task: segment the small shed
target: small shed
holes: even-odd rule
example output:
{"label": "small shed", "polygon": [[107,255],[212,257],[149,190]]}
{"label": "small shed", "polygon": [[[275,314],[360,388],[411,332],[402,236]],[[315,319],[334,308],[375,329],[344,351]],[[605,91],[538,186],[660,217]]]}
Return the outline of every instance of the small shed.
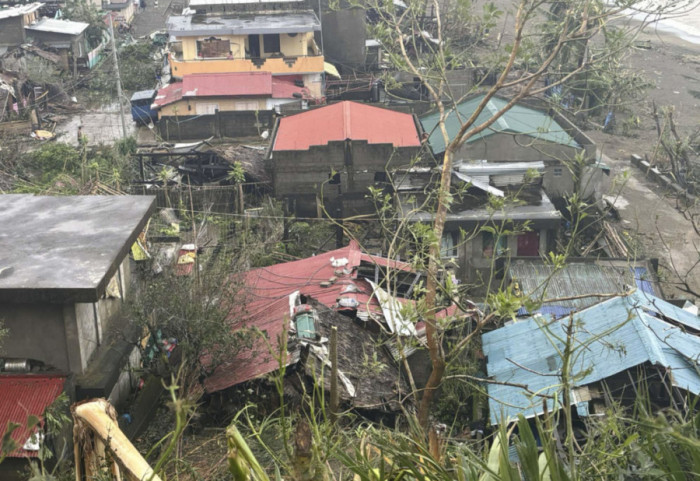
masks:
{"label": "small shed", "polygon": [[700,372],[698,368],[698,354],[700,350],[700,317],[645,292],[638,290],[631,294],[606,300],[560,320],[553,320],[540,314],[482,335],[483,351],[486,356],[488,378],[495,382],[487,384],[491,424],[511,423],[520,413],[527,418],[542,415],[545,402],[548,411],[552,412],[555,396],[560,407],[563,400],[560,377],[565,338],[570,321],[572,325],[574,355],[570,369],[572,386],[570,399],[577,416],[584,417],[603,413],[608,402],[620,402],[629,405],[637,399],[639,389],[647,388],[650,402],[657,407],[673,406],[688,393],[700,395]]}
{"label": "small shed", "polygon": [[64,68],[69,71],[72,63],[73,74],[77,76],[77,71],[78,59],[88,56],[89,50],[84,32],[88,28],[89,24],[82,22],[77,22],[66,20],[61,20],[43,17],[37,22],[24,28],[27,32],[27,36],[44,45],[58,50],[64,60]]}

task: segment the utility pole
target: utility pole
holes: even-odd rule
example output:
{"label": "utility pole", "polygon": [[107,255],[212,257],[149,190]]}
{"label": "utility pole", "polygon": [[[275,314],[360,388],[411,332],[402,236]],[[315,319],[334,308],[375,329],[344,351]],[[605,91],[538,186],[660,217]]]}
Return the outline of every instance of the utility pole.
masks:
{"label": "utility pole", "polygon": [[110,33],[111,37],[112,51],[114,63],[116,74],[117,92],[118,98],[118,105],[121,122],[122,126],[123,138],[127,138],[127,132],[125,119],[122,106],[122,98],[121,81],[116,46],[114,31],[113,26],[113,19],[110,11],[109,19]]}

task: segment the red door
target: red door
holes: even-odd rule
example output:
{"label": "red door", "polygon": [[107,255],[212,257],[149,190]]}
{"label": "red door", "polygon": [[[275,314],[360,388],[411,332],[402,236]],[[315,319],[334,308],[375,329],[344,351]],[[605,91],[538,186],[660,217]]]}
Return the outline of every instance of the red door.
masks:
{"label": "red door", "polygon": [[539,231],[532,231],[519,235],[517,238],[517,256],[539,256]]}

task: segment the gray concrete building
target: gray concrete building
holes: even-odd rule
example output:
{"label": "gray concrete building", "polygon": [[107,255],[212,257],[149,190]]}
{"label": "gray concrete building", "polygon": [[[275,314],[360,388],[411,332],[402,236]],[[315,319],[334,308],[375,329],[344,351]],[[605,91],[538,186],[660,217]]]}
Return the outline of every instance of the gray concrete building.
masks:
{"label": "gray concrete building", "polygon": [[287,210],[301,216],[322,216],[324,210],[332,216],[376,213],[376,208],[368,198],[370,187],[382,188],[388,184],[389,172],[397,168],[407,166],[421,154],[421,133],[417,119],[412,115],[356,102],[344,101],[279,119],[272,133],[270,146],[266,156],[266,166],[272,177],[275,196],[286,201]]}
{"label": "gray concrete building", "polygon": [[[79,376],[76,385],[100,384],[97,394],[109,395],[120,376],[121,362],[127,362],[133,348],[123,356],[105,363],[105,351],[114,350],[113,342],[116,333],[124,330],[126,324],[119,314],[125,301],[130,295],[131,273],[129,251],[155,208],[154,198],[145,196],[77,196],[55,197],[11,194],[0,196],[0,281],[0,318],[8,332],[3,343],[4,357],[36,360],[51,368]],[[94,365],[98,367],[99,375],[90,372]],[[82,375],[91,381],[80,381]]]}

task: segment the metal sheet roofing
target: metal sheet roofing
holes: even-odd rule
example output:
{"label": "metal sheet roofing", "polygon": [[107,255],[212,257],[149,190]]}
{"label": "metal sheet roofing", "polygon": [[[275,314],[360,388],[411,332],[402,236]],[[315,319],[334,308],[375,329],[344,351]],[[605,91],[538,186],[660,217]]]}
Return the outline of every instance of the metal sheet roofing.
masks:
{"label": "metal sheet roofing", "polygon": [[[647,362],[670,369],[673,384],[695,394],[700,394],[700,374],[697,369],[697,362],[700,351],[700,338],[673,325],[679,323],[685,326],[698,325],[699,320],[697,316],[638,290],[628,296],[612,298],[574,314],[576,342],[579,348],[572,366],[572,373],[576,386],[584,386]],[[531,393],[519,387],[497,384],[488,384],[490,416],[493,425],[515,419],[519,413],[531,418],[542,413],[542,397],[530,394],[549,395],[560,392],[558,388],[561,359],[558,353],[563,347],[562,340],[565,335],[565,321],[552,321],[539,315],[482,335],[484,353],[487,357],[487,370],[489,378],[501,382],[526,385]],[[656,311],[665,319],[652,316]],[[549,398],[548,410],[554,405]]]}
{"label": "metal sheet roofing", "polygon": [[[560,212],[553,204],[544,191],[540,191],[541,200],[538,204],[518,205],[509,205],[503,209],[495,211],[492,209],[484,207],[469,209],[458,212],[448,212],[446,219],[447,222],[481,222],[485,221],[494,222],[498,222],[506,220],[513,221],[538,220],[543,221],[559,221],[562,217]],[[420,222],[432,222],[435,213],[422,211],[420,212],[413,212],[411,206],[407,205],[402,207],[409,217],[409,221]]]}
{"label": "metal sheet roofing", "polygon": [[177,37],[184,36],[215,35],[238,35],[284,33],[296,33],[320,31],[321,27],[320,22],[313,11],[305,12],[287,12],[272,14],[246,14],[170,16],[167,21],[167,29],[169,34]]}
{"label": "metal sheet roofing", "polygon": [[24,5],[20,5],[8,8],[4,8],[0,9],[0,19],[10,18],[34,12],[41,8],[45,4],[36,2],[30,4]]}
{"label": "metal sheet roofing", "polygon": [[41,420],[46,409],[62,392],[66,377],[62,375],[45,375],[23,374],[14,375],[4,374],[0,376],[0,439],[4,434],[9,422],[21,425],[12,432],[12,439],[21,447],[9,455],[13,457],[37,457],[39,452],[22,449],[24,444],[35,431],[27,428],[28,416],[35,416]]}
{"label": "metal sheet roofing", "polygon": [[[580,146],[567,131],[545,112],[522,105],[516,104],[496,121],[486,130],[468,139],[466,143],[472,143],[499,132],[503,132],[524,135],[549,142],[561,144],[577,148]],[[445,125],[450,138],[454,138],[464,121],[474,113],[484,96],[479,95],[457,105],[448,115],[445,121]],[[421,122],[425,131],[430,134],[429,142],[434,153],[439,154],[445,152],[445,144],[441,133],[437,127],[439,120],[439,112],[421,116]],[[483,111],[478,115],[474,125],[477,126],[485,122],[507,105],[508,101],[494,96],[487,104]]]}
{"label": "metal sheet roofing", "polygon": [[365,140],[370,144],[391,144],[395,147],[420,147],[419,135],[412,115],[355,102],[344,101],[280,119],[279,125],[273,146],[273,151],[298,150],[307,150],[312,146],[327,145],[330,141]]}
{"label": "metal sheet roofing", "polygon": [[[256,269],[246,273],[244,279],[246,303],[246,312],[243,319],[236,322],[234,329],[254,327],[266,334],[267,343],[260,339],[249,349],[243,350],[232,359],[219,366],[205,381],[205,387],[208,392],[215,392],[275,371],[279,368],[279,362],[273,354],[278,352],[280,338],[286,335],[286,324],[290,316],[289,296],[297,290],[303,295],[312,297],[322,304],[332,308],[337,306],[338,297],[353,297],[358,303],[358,312],[382,312],[368,282],[358,277],[356,268],[363,262],[405,270],[411,270],[407,264],[369,255],[362,252],[354,240],[346,247],[299,260]],[[343,290],[354,283],[358,292],[342,294]],[[332,277],[338,278],[333,284],[327,287],[320,286],[322,282],[327,281]]]}
{"label": "metal sheet roofing", "polygon": [[150,99],[154,98],[155,94],[156,94],[156,90],[145,90],[141,91],[138,91],[133,93],[132,97],[129,99],[132,101],[136,101]]}
{"label": "metal sheet roofing", "polygon": [[153,103],[153,108],[159,108],[186,98],[221,97],[253,97],[294,98],[295,93],[304,97],[308,94],[308,89],[295,85],[294,80],[281,77],[274,77],[268,72],[234,72],[230,73],[200,74],[184,75],[182,82],[176,82],[159,89]]}
{"label": "metal sheet roofing", "polygon": [[[631,266],[629,261],[601,260],[589,260],[582,262],[571,261],[563,269],[556,269],[551,265],[540,259],[516,259],[510,265],[508,274],[512,282],[517,282],[521,291],[533,299],[556,299],[556,301],[546,303],[538,310],[529,314],[537,312],[551,314],[561,317],[573,310],[580,310],[599,302],[601,297],[589,297],[561,300],[569,297],[599,294],[607,295],[622,294],[636,287],[652,295],[658,295],[659,291],[653,274],[644,266]],[[528,315],[524,309],[518,315]]]}
{"label": "metal sheet roofing", "polygon": [[53,18],[43,17],[37,23],[25,27],[26,30],[33,31],[47,32],[70,35],[73,36],[81,34],[89,25],[88,23],[54,19]]}

